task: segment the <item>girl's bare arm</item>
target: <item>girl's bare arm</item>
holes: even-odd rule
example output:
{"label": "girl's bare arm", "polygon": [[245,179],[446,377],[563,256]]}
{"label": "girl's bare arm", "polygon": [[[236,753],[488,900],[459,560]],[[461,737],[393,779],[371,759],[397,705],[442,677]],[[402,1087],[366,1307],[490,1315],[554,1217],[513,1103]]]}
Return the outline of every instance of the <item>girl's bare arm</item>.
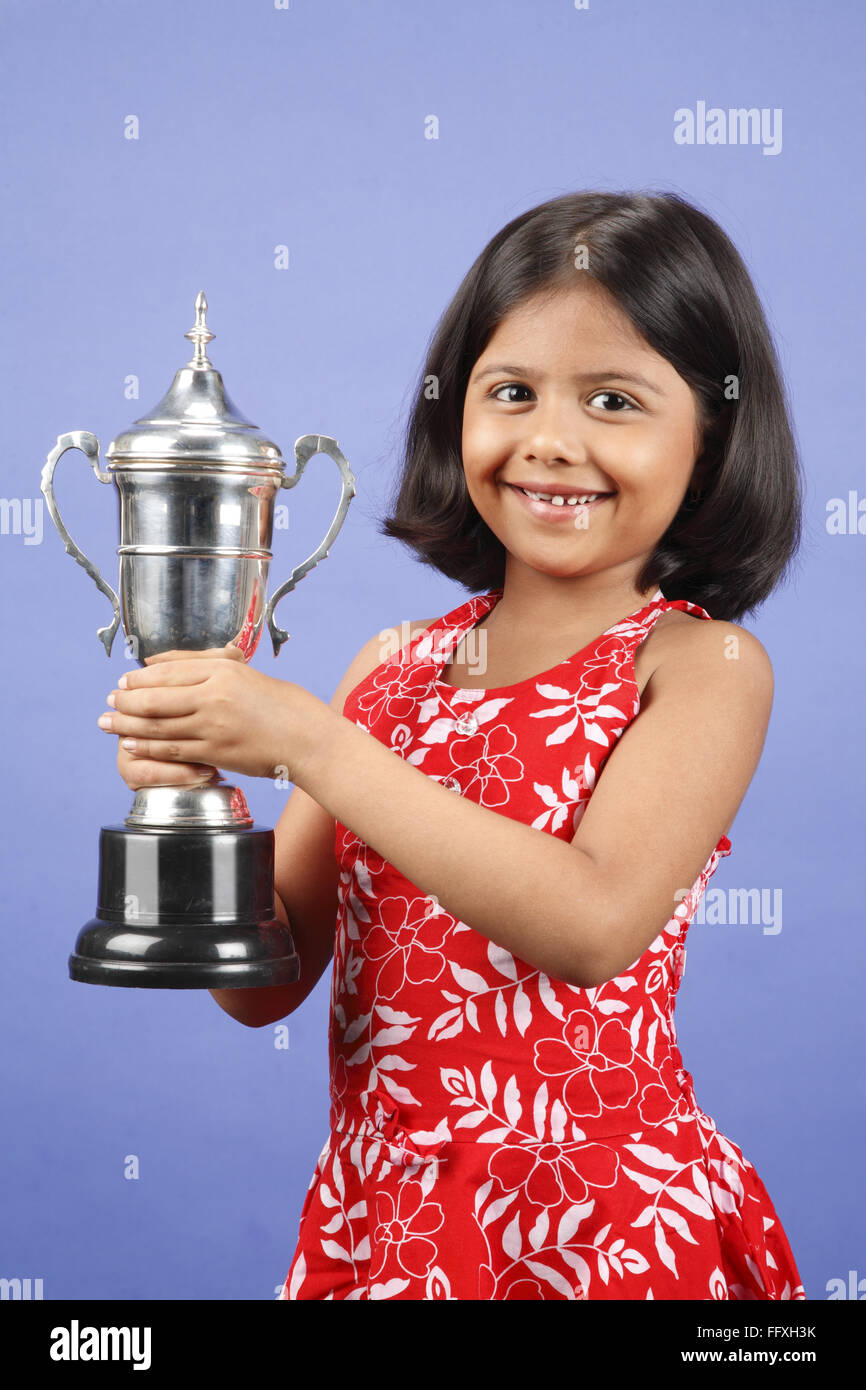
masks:
{"label": "girl's bare arm", "polygon": [[585,989],[615,976],[638,958],[664,926],[732,822],[758,764],[772,704],[772,670],[765,650],[755,636],[729,622],[697,620],[681,627],[645,687],[643,707],[611,752],[571,843],[453,793],[304,691],[293,694],[295,727],[286,744],[295,758],[292,779],[450,914],[543,972]]}

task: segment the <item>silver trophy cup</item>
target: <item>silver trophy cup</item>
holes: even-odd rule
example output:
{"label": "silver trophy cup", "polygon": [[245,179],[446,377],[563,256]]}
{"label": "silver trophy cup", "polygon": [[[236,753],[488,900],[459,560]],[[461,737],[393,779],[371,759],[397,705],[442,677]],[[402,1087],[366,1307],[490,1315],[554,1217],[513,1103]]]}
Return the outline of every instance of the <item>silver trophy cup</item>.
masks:
{"label": "silver trophy cup", "polygon": [[[195,302],[195,325],[186,335],[195,349],[156,408],[110,444],[101,470],[97,436],[82,430],[60,435],[43,468],[41,489],[66,549],[113,604],[113,621],[97,633],[108,655],[121,621],[130,654],[139,661],[168,650],[201,651],[236,644],[249,661],[267,622],[276,656],[289,635],[274,623],[275,606],[328,552],[343,523],[355,490],[353,474],[335,439],[312,433],[295,441],[295,472],[287,477],[279,448],[237,411],[208,355],[207,300],[201,292]],[[216,988],[276,985],[296,981],[301,969],[290,931],[274,914],[274,830],[255,827],[241,789],[221,784],[194,788],[164,785],[138,790],[126,822],[101,828],[97,915],[81,929],[69,961],[69,976],[77,981],[110,985],[176,988]],[[267,598],[275,500],[282,489],[297,485],[311,456],[324,453],[335,459],[342,478],[341,498],[329,530],[318,548]],[[53,490],[54,471],[60,458],[69,448],[83,451],[101,483],[116,483],[120,515],[119,581],[117,594],[71,538],[59,514]]]}

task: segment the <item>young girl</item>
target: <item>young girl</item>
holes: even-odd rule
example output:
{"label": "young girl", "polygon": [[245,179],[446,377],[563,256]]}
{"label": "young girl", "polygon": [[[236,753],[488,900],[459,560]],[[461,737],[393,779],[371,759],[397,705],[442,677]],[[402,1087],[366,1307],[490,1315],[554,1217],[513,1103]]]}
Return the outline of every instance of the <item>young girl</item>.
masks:
{"label": "young girl", "polygon": [[329,706],[299,686],[249,668],[236,650],[166,653],[122,678],[109,699],[128,786],[199,781],[217,768],[268,778],[287,766],[294,789],[276,828],[276,894],[303,963],[292,986],[211,991],[224,1010],[250,1027],[272,1023],[299,1007],[334,956],[330,1018],[330,1130],[303,1206],[297,1245],[282,1299],[804,1299],[804,1289],[783,1228],[757,1171],[700,1107],[677,1046],[673,1009],[684,966],[686,933],[760,758],[772,703],[772,668],[761,642],[734,622],[772,593],[799,543],[801,482],[777,361],[759,301],[738,253],[716,223],[679,197],[591,193],[558,197],[514,219],[482,250],[440,322],[418,385],[396,506],[382,529],[474,595],[440,616],[378,633],[359,650]]}

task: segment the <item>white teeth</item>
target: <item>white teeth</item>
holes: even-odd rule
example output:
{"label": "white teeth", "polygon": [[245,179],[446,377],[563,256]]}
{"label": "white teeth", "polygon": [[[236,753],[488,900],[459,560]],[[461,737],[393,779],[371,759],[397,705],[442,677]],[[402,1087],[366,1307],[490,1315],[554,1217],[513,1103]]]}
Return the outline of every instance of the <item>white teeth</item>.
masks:
{"label": "white teeth", "polygon": [[534,500],[540,500],[550,502],[555,506],[585,504],[604,494],[595,493],[569,496],[546,494],[539,492],[533,492],[524,488],[520,490],[526,495]]}

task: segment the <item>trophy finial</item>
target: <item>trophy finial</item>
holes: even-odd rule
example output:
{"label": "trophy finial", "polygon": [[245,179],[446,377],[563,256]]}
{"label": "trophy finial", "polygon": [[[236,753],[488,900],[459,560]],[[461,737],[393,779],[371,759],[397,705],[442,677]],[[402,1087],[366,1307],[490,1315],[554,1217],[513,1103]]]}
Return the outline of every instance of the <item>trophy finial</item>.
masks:
{"label": "trophy finial", "polygon": [[207,301],[204,291],[199,291],[195,303],[196,320],[194,326],[184,336],[194,343],[194,355],[188,365],[194,367],[207,367],[212,365],[207,356],[207,345],[215,336],[207,327],[206,323]]}

